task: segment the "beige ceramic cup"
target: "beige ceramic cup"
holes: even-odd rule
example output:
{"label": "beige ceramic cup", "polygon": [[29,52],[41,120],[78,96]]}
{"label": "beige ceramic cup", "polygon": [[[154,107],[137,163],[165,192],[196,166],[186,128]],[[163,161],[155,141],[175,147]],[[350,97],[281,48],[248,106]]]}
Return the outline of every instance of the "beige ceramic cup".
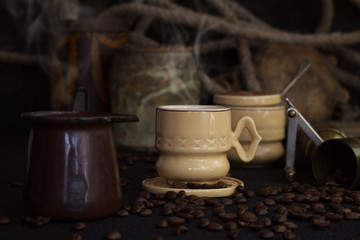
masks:
{"label": "beige ceramic cup", "polygon": [[[234,132],[231,128],[231,113],[230,108],[221,106],[199,105],[170,105],[166,106],[158,106],[156,112],[156,140],[155,147],[159,152],[159,156],[156,166],[157,171],[160,176],[170,180],[188,182],[215,182],[224,177],[228,174],[230,167],[227,157],[227,153],[233,146],[238,156],[242,161],[247,162],[252,160],[256,152],[256,150],[261,138],[257,132],[254,122],[251,118],[246,116],[241,118],[237,123]],[[253,139],[246,152],[238,140],[240,135],[244,128],[247,128]]]}

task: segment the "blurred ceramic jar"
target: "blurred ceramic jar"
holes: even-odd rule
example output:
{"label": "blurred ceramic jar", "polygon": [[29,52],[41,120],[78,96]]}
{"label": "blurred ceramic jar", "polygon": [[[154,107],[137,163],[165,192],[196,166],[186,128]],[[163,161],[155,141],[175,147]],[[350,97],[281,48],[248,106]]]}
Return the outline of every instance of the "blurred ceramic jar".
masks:
{"label": "blurred ceramic jar", "polygon": [[[266,94],[247,91],[240,91],[240,92],[220,94],[215,94],[214,99],[214,104],[231,107],[232,121],[232,129],[239,119],[245,116],[251,117],[254,121],[258,132],[262,139],[258,147],[254,158],[252,162],[246,163],[241,162],[232,148],[227,154],[232,166],[243,167],[267,167],[281,158],[284,154],[284,149],[282,141],[285,137],[285,127],[286,123],[285,106],[281,102],[281,98],[280,94]],[[251,141],[251,136],[247,130],[244,130],[240,136],[239,140],[244,147],[247,148]]]}
{"label": "blurred ceramic jar", "polygon": [[155,119],[156,107],[160,105],[200,104],[200,82],[192,48],[180,46],[178,47],[161,47],[133,48],[129,47],[119,52],[116,63],[114,76],[112,80],[110,92],[111,104],[112,113],[119,113],[138,114],[139,120],[139,124],[115,124],[115,136],[118,148],[130,148],[138,150],[155,150]]}

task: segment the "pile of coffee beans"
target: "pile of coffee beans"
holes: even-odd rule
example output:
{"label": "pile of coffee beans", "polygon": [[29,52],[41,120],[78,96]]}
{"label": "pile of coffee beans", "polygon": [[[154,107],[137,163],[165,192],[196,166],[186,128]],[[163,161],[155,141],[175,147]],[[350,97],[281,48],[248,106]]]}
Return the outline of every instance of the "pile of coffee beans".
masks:
{"label": "pile of coffee beans", "polygon": [[[163,194],[155,195],[145,192],[139,192],[133,202],[120,210],[117,215],[123,217],[132,214],[151,217],[157,208],[163,217],[153,226],[161,229],[172,228],[175,235],[191,232],[191,227],[195,226],[189,222],[197,222],[197,227],[206,231],[224,231],[230,240],[237,238],[243,229],[257,232],[258,238],[269,239],[281,234],[284,239],[296,239],[297,221],[307,222],[312,225],[314,230],[326,229],[329,225],[342,220],[360,220],[360,191],[355,191],[344,188],[333,182],[329,182],[325,185],[319,186],[297,182],[291,182],[288,186],[282,187],[265,184],[261,186],[256,190],[250,190],[241,186],[237,187],[236,192],[231,196],[222,198],[200,197],[193,195],[188,195],[182,190],[178,192],[174,191],[169,191]],[[162,236],[156,236],[152,239],[162,239]]]}
{"label": "pile of coffee beans", "polygon": [[186,183],[178,181],[175,181],[169,185],[172,185],[170,186],[176,189],[214,189],[227,188],[228,186],[227,184],[221,181],[217,182],[213,184],[203,183],[204,184],[190,182]]}

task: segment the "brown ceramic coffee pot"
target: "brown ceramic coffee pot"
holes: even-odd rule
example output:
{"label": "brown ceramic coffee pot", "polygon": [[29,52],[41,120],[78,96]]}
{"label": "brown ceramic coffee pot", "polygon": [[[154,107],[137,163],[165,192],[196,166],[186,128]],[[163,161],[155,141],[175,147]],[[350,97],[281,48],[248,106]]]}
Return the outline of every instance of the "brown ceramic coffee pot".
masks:
{"label": "brown ceramic coffee pot", "polygon": [[80,219],[85,220],[102,218],[113,214],[122,206],[122,198],[116,149],[112,126],[114,122],[131,122],[138,121],[137,116],[129,115],[94,112],[58,111],[36,112],[25,113],[21,116],[30,122],[31,130],[29,139],[27,177],[24,195],[24,206],[27,214],[34,216],[43,216],[58,219]]}

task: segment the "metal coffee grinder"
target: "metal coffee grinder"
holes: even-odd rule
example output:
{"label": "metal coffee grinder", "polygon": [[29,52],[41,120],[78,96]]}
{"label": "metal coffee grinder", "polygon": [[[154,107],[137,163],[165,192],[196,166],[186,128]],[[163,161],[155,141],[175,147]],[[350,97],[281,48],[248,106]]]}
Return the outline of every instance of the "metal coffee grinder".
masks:
{"label": "metal coffee grinder", "polygon": [[311,164],[314,177],[318,184],[324,184],[328,182],[335,182],[340,185],[348,188],[355,189],[360,188],[360,137],[350,137],[338,129],[334,128],[327,128],[318,133],[314,129],[294,106],[289,99],[286,99],[286,103],[290,106],[287,110],[288,125],[287,138],[286,161],[286,165],[284,169],[287,179],[294,180],[296,175],[294,164],[295,164],[295,157],[297,133],[297,127],[299,126],[310,140],[305,145],[304,149],[306,157],[310,159]]}

